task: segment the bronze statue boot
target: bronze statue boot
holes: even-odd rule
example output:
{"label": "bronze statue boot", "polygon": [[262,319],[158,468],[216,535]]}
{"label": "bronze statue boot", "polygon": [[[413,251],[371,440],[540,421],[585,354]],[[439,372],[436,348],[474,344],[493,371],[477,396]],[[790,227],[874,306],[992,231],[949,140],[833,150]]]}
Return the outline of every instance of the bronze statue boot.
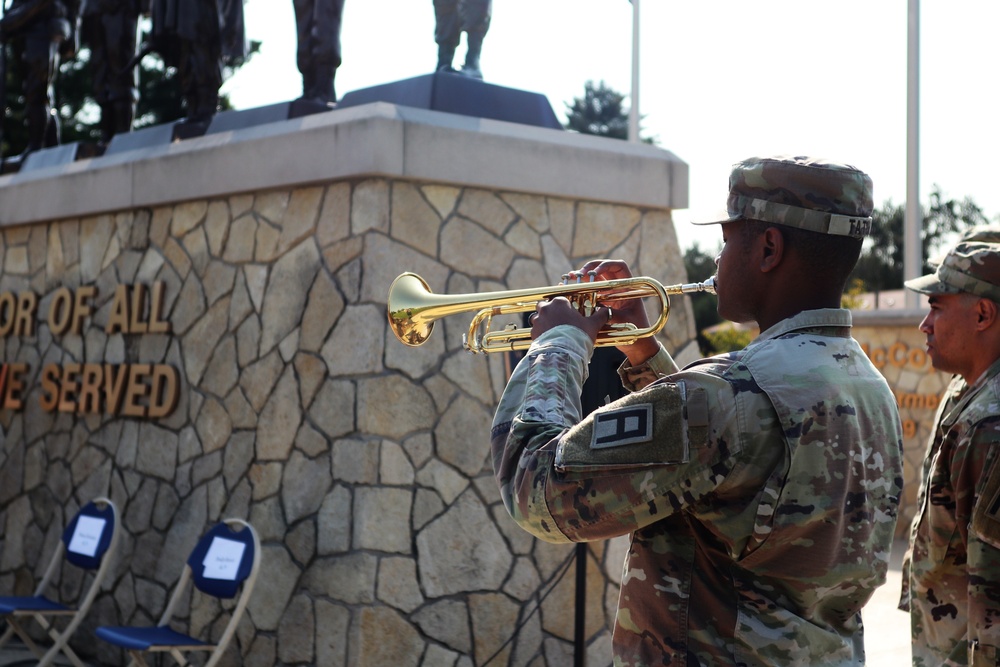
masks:
{"label": "bronze statue boot", "polygon": [[465,62],[460,73],[468,77],[483,80],[483,75],[480,66],[480,58],[484,36],[484,34],[467,34],[468,47]]}
{"label": "bronze statue boot", "polygon": [[336,67],[329,65],[316,65],[308,76],[303,75],[303,96],[298,99],[322,106],[333,106],[336,100],[335,85],[334,86]]}
{"label": "bronze statue boot", "polygon": [[436,72],[459,73],[452,65],[453,59],[454,59],[455,47],[449,46],[439,45],[439,50],[438,63],[436,68]]}
{"label": "bronze statue boot", "polygon": [[483,80],[483,74],[477,63],[472,63],[466,62],[459,73],[465,76],[479,80]]}

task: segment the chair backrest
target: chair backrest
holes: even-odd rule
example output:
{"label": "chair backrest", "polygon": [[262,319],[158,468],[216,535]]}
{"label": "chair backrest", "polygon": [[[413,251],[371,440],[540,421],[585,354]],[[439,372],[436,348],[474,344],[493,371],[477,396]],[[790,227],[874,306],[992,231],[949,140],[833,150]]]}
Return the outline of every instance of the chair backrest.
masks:
{"label": "chair backrest", "polygon": [[98,498],[82,507],[66,527],[62,536],[62,541],[65,547],[65,558],[78,567],[90,570],[99,568],[105,555],[117,539],[117,515],[116,508],[110,500],[105,498]]}
{"label": "chair backrest", "polygon": [[60,635],[53,635],[51,628],[49,634],[57,640],[42,659],[40,664],[48,665],[60,652],[67,651],[69,656],[74,655],[67,643],[88,612],[103,584],[103,580],[110,570],[120,537],[118,509],[108,497],[98,497],[80,509],[64,530],[61,540],[34,595],[42,597],[52,581],[58,565],[64,559],[83,569],[94,570],[88,590],[79,600],[72,618]]}
{"label": "chair backrest", "polygon": [[222,598],[234,598],[239,592],[239,598],[231,613],[229,621],[204,667],[214,667],[221,659],[227,646],[232,638],[248,603],[257,578],[261,557],[260,543],[256,532],[250,524],[241,519],[229,518],[216,525],[201,538],[189,557],[181,577],[159,623],[164,626],[172,616],[189,577],[195,586],[206,594]]}
{"label": "chair backrest", "polygon": [[193,584],[204,593],[215,597],[228,599],[236,596],[241,586],[254,572],[258,559],[259,544],[254,529],[248,524],[240,520],[229,519],[214,526],[201,538],[186,562],[191,569]]}

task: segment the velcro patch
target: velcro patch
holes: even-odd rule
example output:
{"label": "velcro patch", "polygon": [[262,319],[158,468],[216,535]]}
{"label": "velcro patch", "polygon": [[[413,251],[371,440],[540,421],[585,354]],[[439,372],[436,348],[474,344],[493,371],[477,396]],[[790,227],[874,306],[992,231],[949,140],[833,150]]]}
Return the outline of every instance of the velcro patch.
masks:
{"label": "velcro patch", "polygon": [[634,405],[595,414],[591,448],[601,448],[621,446],[629,444],[648,442],[652,439],[653,429],[653,408],[652,404],[647,404]]}
{"label": "velcro patch", "polygon": [[[682,464],[689,460],[691,445],[704,446],[708,426],[700,425],[692,429],[688,421],[689,397],[684,383],[658,382],[640,391],[629,394],[610,405],[597,410],[588,418],[570,429],[562,438],[557,448],[555,465],[557,470],[568,473],[609,472],[653,466]],[[696,394],[694,402],[698,419],[707,418],[707,402],[703,390],[697,388],[691,393]]]}

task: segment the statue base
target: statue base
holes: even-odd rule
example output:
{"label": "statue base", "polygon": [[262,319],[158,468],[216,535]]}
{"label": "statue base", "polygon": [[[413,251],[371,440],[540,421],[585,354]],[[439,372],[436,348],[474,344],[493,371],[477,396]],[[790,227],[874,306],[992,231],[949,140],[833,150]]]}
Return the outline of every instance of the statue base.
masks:
{"label": "statue base", "polygon": [[336,107],[333,103],[326,104],[315,101],[300,98],[289,102],[283,102],[265,106],[243,110],[235,110],[220,112],[213,118],[205,134],[214,134],[220,132],[237,130],[255,126],[297,118],[317,113],[331,111]]}
{"label": "statue base", "polygon": [[112,155],[132,150],[167,144],[188,139],[229,131],[234,131],[270,123],[278,122],[334,109],[333,104],[322,104],[308,100],[298,99],[290,102],[283,102],[265,106],[243,110],[232,110],[219,112],[208,123],[187,123],[180,121],[140,129],[114,136],[105,151],[105,155]]}
{"label": "statue base", "polygon": [[55,166],[59,166],[73,162],[77,160],[98,157],[102,152],[101,147],[97,144],[89,142],[72,142],[30,152],[25,154],[3,158],[0,174],[28,172]]}
{"label": "statue base", "polygon": [[537,93],[494,85],[458,73],[436,72],[436,73],[353,91],[344,95],[338,103],[338,108],[345,108],[375,102],[383,102],[468,116],[505,121],[554,129],[563,129],[545,96]]}

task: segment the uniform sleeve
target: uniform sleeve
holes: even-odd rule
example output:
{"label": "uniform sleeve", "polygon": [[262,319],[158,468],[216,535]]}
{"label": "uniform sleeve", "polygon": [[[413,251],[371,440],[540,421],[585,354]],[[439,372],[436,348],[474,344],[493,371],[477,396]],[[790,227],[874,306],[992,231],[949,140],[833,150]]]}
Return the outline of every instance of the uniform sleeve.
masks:
{"label": "uniform sleeve", "polygon": [[1000,649],[1000,419],[988,423],[978,425],[971,439],[969,467],[971,474],[979,473],[975,501],[968,538],[968,613],[969,665],[994,664]]}
{"label": "uniform sleeve", "polygon": [[709,442],[710,395],[733,393],[724,382],[709,392],[696,381],[662,381],[609,404],[581,419],[579,401],[588,351],[570,337],[548,338],[539,337],[510,379],[493,424],[492,441],[494,469],[507,510],[518,524],[541,539],[554,542],[597,540],[627,534],[678,511],[716,489],[730,471],[731,460]]}
{"label": "uniform sleeve", "polygon": [[661,344],[657,353],[647,361],[636,366],[631,366],[626,359],[618,369],[623,386],[630,391],[636,391],[643,388],[656,381],[677,372],[679,368],[665,348]]}
{"label": "uniform sleeve", "polygon": [[537,338],[512,373],[496,411],[491,432],[491,446],[494,471],[506,508],[513,518],[527,530],[549,541],[558,542],[569,541],[556,530],[544,504],[536,494],[518,494],[516,488],[543,486],[550,472],[558,436],[580,420],[582,411],[580,397],[587,373],[587,367],[594,345],[580,329],[559,325]]}

